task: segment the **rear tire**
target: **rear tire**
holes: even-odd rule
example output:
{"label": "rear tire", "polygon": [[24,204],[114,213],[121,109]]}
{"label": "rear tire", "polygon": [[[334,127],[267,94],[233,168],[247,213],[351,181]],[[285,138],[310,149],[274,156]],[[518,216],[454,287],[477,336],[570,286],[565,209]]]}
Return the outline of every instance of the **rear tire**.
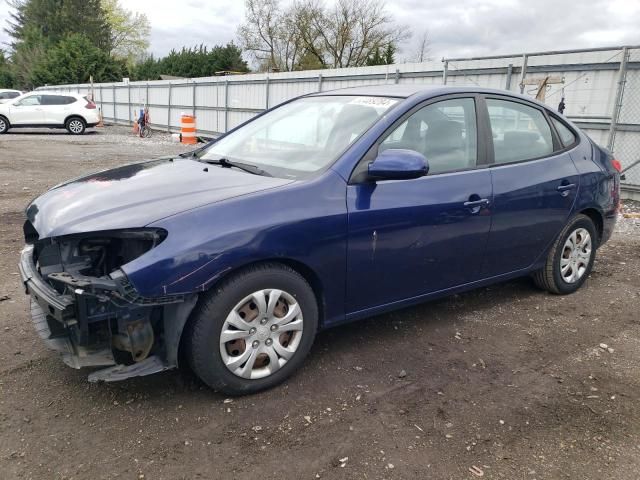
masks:
{"label": "rear tire", "polygon": [[0,116],[0,134],[8,133],[6,132],[10,129],[10,124],[7,118],[3,116]]}
{"label": "rear tire", "polygon": [[213,389],[231,395],[251,394],[278,385],[300,367],[312,346],[318,326],[318,306],[313,290],[302,276],[287,266],[277,263],[269,263],[250,267],[237,273],[201,298],[193,314],[189,327],[186,332],[187,354],[192,370],[205,383]]}
{"label": "rear tire", "polygon": [[577,214],[564,228],[557,238],[549,252],[544,267],[533,273],[533,279],[538,287],[551,293],[561,295],[569,294],[578,290],[586,280],[592,269],[599,240],[596,228],[592,220],[584,214]]}
{"label": "rear tire", "polygon": [[78,117],[70,117],[66,122],[65,127],[70,134],[75,135],[81,135],[85,132],[86,128],[86,122],[82,118]]}

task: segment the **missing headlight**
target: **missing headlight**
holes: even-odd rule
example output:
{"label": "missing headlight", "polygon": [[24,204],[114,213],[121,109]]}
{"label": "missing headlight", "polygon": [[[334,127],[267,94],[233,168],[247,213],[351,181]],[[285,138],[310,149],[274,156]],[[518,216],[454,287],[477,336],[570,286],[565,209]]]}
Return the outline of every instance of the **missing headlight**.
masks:
{"label": "missing headlight", "polygon": [[142,229],[138,230],[127,230],[108,232],[82,237],[77,242],[74,256],[84,258],[86,267],[78,271],[84,275],[98,277],[105,276],[124,265],[134,260],[161,243],[166,237],[166,231],[162,230]]}
{"label": "missing headlight", "polygon": [[41,275],[46,279],[49,274],[59,272],[65,272],[98,278],[107,276],[112,272],[118,270],[121,266],[134,260],[158,245],[167,237],[167,231],[159,229],[127,229],[77,234],[54,238],[38,240],[34,245],[34,260]]}

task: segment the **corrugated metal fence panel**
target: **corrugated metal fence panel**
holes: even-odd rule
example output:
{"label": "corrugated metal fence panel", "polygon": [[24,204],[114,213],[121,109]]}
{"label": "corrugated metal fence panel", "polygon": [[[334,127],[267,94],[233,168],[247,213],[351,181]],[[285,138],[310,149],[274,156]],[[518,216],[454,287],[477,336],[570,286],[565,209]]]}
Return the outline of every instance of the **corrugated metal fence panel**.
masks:
{"label": "corrugated metal fence panel", "polygon": [[[93,91],[96,102],[107,120],[124,123],[137,118],[138,110],[148,104],[152,123],[157,128],[179,130],[181,113],[195,113],[197,128],[201,134],[218,135],[251,118],[265,108],[274,106],[299,95],[355,86],[398,83],[423,85],[442,84],[445,65],[447,69],[446,80],[448,85],[477,86],[504,89],[519,92],[524,59],[523,55],[437,61],[366,67],[293,72],[248,74],[239,76],[211,77],[183,80],[96,84]],[[604,146],[613,141],[613,151],[625,167],[639,158],[640,144],[640,48],[629,49],[628,67],[615,135],[610,137],[609,126],[614,114],[620,76],[621,48],[593,51],[549,52],[542,54],[527,54],[527,81],[551,76],[564,78],[564,83],[547,85],[545,104],[555,109],[564,96],[566,106],[565,115],[575,121],[598,143]],[[89,94],[91,90],[90,85],[64,85],[45,89]],[[630,183],[640,186],[640,167],[626,176]],[[523,93],[535,98],[537,85],[525,85]]]}
{"label": "corrugated metal fence panel", "polygon": [[[318,78],[314,79],[306,79],[295,82],[290,82],[282,83],[275,80],[270,80],[270,87],[269,106],[275,106],[291,98],[301,95],[318,91]],[[323,90],[328,90],[332,88],[341,88],[337,87],[329,86],[330,81],[323,85]]]}

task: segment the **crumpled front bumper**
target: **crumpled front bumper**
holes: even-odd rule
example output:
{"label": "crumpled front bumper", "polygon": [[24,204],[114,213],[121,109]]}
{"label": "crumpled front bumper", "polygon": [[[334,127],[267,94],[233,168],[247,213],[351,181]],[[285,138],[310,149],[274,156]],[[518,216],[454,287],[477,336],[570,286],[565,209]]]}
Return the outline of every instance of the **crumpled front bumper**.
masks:
{"label": "crumpled front bumper", "polygon": [[[132,377],[148,375],[176,367],[178,360],[178,351],[182,330],[197,300],[197,294],[149,299],[139,296],[133,287],[123,277],[117,282],[112,278],[91,278],[64,272],[49,274],[49,278],[66,285],[65,294],[61,294],[41,276],[33,258],[34,248],[28,244],[22,251],[19,264],[20,274],[27,293],[31,298],[31,317],[35,329],[48,347],[61,353],[65,363],[74,368],[105,366],[109,367],[89,373],[88,380],[92,382],[106,382],[117,381]],[[113,354],[114,333],[108,329],[101,342],[91,341],[90,325],[109,325],[123,319],[137,318],[132,312],[149,312],[153,307],[162,309],[162,344],[159,353],[154,353],[132,364],[119,364]],[[111,303],[109,294],[114,294],[118,289],[117,303]],[[125,323],[124,329],[132,323]]]}
{"label": "crumpled front bumper", "polygon": [[107,366],[116,364],[110,349],[90,350],[75,344],[69,330],[78,326],[77,297],[81,292],[73,295],[61,294],[50,285],[40,276],[33,259],[33,246],[27,245],[22,251],[19,264],[20,274],[27,293],[31,298],[31,319],[36,331],[50,349],[60,352],[66,364],[77,369],[90,366]]}

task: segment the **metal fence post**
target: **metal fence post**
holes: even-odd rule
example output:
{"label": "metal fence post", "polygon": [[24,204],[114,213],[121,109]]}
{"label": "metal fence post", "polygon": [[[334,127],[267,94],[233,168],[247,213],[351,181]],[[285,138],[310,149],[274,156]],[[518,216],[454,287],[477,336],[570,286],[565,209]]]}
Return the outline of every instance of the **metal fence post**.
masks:
{"label": "metal fence post", "polygon": [[443,69],[443,73],[442,80],[444,85],[448,84],[447,83],[448,73],[448,67],[449,63],[448,60],[443,59],[444,64]]}
{"label": "metal fence post", "polygon": [[149,84],[147,81],[146,87],[145,100],[144,105],[146,108],[149,104]]}
{"label": "metal fence post", "polygon": [[399,83],[400,75],[400,73],[399,68],[396,68],[395,72],[395,76],[394,83],[397,84]]}
{"label": "metal fence post", "polygon": [[128,103],[127,107],[128,109],[128,113],[129,125],[133,124],[132,123],[132,118],[131,99],[131,87],[130,82],[127,86],[128,90]]}
{"label": "metal fence post", "polygon": [[197,84],[194,80],[193,84],[192,95],[192,114],[195,119],[196,116],[196,92]]}
{"label": "metal fence post", "polygon": [[617,89],[612,113],[608,138],[607,147],[608,150],[613,151],[615,141],[616,129],[619,119],[622,106],[622,101],[625,87],[627,67],[628,58],[629,54],[628,47],[624,47],[622,50],[622,58],[620,64]]}
{"label": "metal fence post", "polygon": [[524,83],[526,75],[527,69],[528,60],[528,56],[527,54],[523,54],[523,61],[521,73],[520,86],[520,94],[524,94],[525,85]]}
{"label": "metal fence post", "polygon": [[229,94],[228,96],[229,90],[229,83],[228,79],[225,79],[224,100],[224,133],[228,132],[229,102]]}
{"label": "metal fence post", "polygon": [[510,90],[513,70],[513,65],[514,64],[510,63],[507,68],[506,80],[505,85],[505,90]]}
{"label": "metal fence post", "polygon": [[322,92],[322,88],[323,78],[322,74],[319,74],[318,77],[318,92]]}
{"label": "metal fence post", "polygon": [[269,101],[270,87],[269,83],[270,81],[269,76],[266,76],[265,83],[265,109],[269,109]]}
{"label": "metal fence post", "polygon": [[112,86],[112,91],[113,99],[112,97],[113,111],[113,122],[116,123],[117,123],[116,104],[116,87],[114,83]]}
{"label": "metal fence post", "polygon": [[170,132],[171,120],[171,108],[172,104],[171,101],[172,85],[170,82],[168,85],[168,98],[167,119],[167,132]]}

